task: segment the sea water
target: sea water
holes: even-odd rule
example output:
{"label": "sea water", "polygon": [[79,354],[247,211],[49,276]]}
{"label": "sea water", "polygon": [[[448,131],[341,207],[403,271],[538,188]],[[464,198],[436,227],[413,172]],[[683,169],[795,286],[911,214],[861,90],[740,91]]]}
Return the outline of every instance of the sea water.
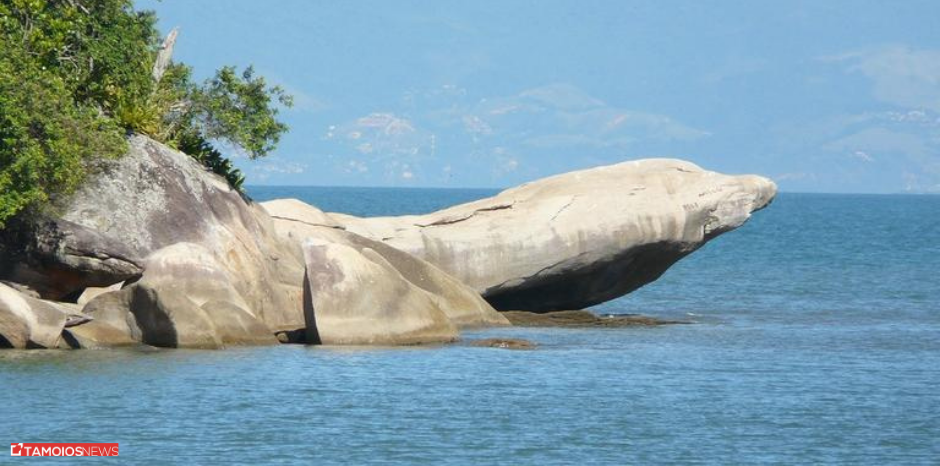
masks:
{"label": "sea water", "polygon": [[[738,230],[723,235],[671,268],[660,280],[628,296],[596,307],[600,313],[637,313],[690,320],[695,324],[644,328],[562,329],[513,328],[465,332],[465,340],[494,336],[525,338],[540,344],[533,352],[456,345],[398,348],[332,348],[289,345],[216,351],[158,350],[0,351],[0,438],[15,442],[119,442],[121,462],[144,464],[616,464],[753,464],[757,463],[938,464],[940,452],[940,196],[784,194]],[[248,191],[258,200],[293,196],[332,211],[364,215],[393,215],[424,212],[494,194],[489,190],[252,187]]]}

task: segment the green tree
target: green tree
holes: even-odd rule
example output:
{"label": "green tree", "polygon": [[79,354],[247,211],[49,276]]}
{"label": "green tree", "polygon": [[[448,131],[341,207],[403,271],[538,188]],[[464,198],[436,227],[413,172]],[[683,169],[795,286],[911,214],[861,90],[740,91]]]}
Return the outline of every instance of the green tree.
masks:
{"label": "green tree", "polygon": [[161,46],[154,13],[135,11],[131,0],[0,0],[0,225],[27,208],[40,207],[56,194],[71,192],[83,181],[92,158],[119,156],[126,148],[126,132],[142,133],[187,152],[239,189],[244,178],[213,144],[219,142],[247,153],[252,158],[264,156],[273,150],[287,127],[278,120],[278,106],[291,106],[290,98],[277,86],[269,86],[249,68],[240,74],[232,67],[221,68],[213,78],[198,84],[192,81],[190,67],[170,62],[159,80],[152,71]]}
{"label": "green tree", "polygon": [[212,78],[197,86],[190,83],[188,67],[177,65],[167,69],[155,98],[163,116],[157,137],[202,161],[208,168],[222,175],[236,188],[241,188],[244,177],[209,141],[218,141],[244,150],[251,159],[265,156],[275,148],[287,126],[278,120],[278,105],[288,107],[292,106],[292,99],[279,86],[268,86],[263,78],[254,74],[253,68],[249,67],[240,74],[232,67],[224,67]]}
{"label": "green tree", "polygon": [[272,105],[272,99],[284,106],[292,106],[292,101],[279,86],[268,87],[263,77],[254,76],[253,68],[249,67],[239,76],[234,67],[224,67],[216,73],[215,77],[206,81],[203,86],[195,89],[192,95],[192,120],[189,124],[190,128],[200,130],[203,135],[209,138],[227,141],[246,150],[251,158],[263,157],[275,148],[282,134],[287,130],[287,126],[276,119],[278,109]]}

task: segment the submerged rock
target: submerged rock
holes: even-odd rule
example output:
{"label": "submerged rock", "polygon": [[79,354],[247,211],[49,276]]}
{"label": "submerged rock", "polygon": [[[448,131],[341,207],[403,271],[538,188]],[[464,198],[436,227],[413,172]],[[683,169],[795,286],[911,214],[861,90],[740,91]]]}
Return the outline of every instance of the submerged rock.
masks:
{"label": "submerged rock", "polygon": [[534,349],[538,346],[530,341],[522,339],[500,338],[489,338],[487,339],[470,341],[468,346],[481,347],[488,347],[518,350],[529,350]]}
{"label": "submerged rock", "polygon": [[675,324],[686,324],[691,322],[686,321],[666,320],[640,315],[606,315],[600,316],[588,311],[580,310],[573,311],[557,311],[545,313],[538,313],[522,311],[506,311],[502,313],[513,325],[528,327],[620,327],[651,326]]}
{"label": "submerged rock", "polygon": [[667,159],[647,159],[562,174],[506,190],[496,196],[424,215],[392,217],[361,218],[340,214],[329,215],[348,231],[382,242],[426,260],[479,291],[496,309],[528,309],[536,312],[583,308],[622,296],[658,278],[672,264],[720,234],[741,226],[753,212],[767,206],[777,193],[774,182],[759,176],[730,176],[704,170],[689,162]]}

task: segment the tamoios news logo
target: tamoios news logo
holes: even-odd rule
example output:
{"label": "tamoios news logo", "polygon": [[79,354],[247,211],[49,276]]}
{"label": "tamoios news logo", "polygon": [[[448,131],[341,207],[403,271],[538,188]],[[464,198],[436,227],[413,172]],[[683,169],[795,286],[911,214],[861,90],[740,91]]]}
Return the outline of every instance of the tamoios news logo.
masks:
{"label": "tamoios news logo", "polygon": [[119,447],[118,443],[11,443],[11,456],[119,456]]}

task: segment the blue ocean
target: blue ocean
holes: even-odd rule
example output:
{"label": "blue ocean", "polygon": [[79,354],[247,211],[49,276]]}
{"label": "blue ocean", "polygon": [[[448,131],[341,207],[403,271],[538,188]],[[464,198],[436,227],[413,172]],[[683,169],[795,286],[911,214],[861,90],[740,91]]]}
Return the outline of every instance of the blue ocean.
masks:
{"label": "blue ocean", "polygon": [[[600,313],[636,313],[689,320],[695,324],[643,328],[559,329],[512,328],[466,332],[465,340],[496,336],[522,338],[539,343],[535,351],[515,351],[466,345],[395,348],[332,348],[291,345],[218,351],[159,350],[0,351],[0,437],[15,442],[119,442],[121,456],[110,461],[135,464],[510,464],[939,464],[940,455],[940,196],[784,194],[741,229],[725,234],[674,266],[658,281],[630,295],[594,308]],[[495,194],[492,190],[254,187],[248,190],[257,201],[292,196],[330,210],[362,215],[420,213]],[[19,463],[40,464],[36,457]]]}

